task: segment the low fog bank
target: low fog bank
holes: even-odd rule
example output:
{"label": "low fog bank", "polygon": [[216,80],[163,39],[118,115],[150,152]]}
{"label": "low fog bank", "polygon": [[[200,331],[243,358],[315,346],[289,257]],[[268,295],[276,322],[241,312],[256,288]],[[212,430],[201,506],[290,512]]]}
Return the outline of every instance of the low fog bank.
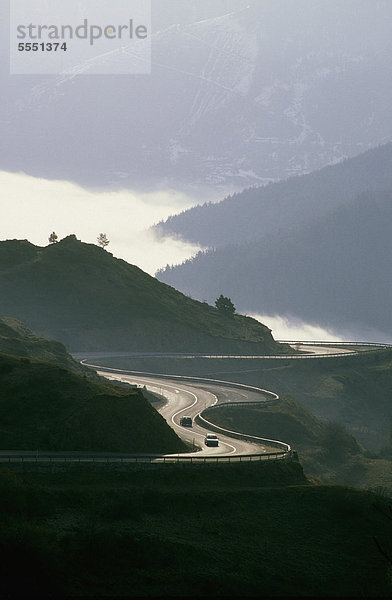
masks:
{"label": "low fog bank", "polygon": [[279,340],[308,341],[337,341],[356,341],[380,343],[392,343],[387,334],[377,330],[363,327],[342,329],[338,331],[330,329],[326,329],[315,324],[306,323],[300,320],[290,316],[264,315],[254,313],[248,315],[261,322],[271,329],[274,339]]}
{"label": "low fog bank", "polygon": [[272,330],[273,337],[277,340],[310,341],[351,341],[335,333],[319,326],[306,323],[292,317],[276,316],[253,314],[248,315],[263,323]]}
{"label": "low fog bank", "polygon": [[158,238],[150,228],[156,222],[174,213],[196,204],[196,200],[184,194],[172,190],[143,193],[127,190],[95,192],[66,181],[50,180],[32,177],[21,173],[15,174],[2,171],[0,175],[0,188],[2,192],[2,200],[0,210],[0,239],[27,239],[36,245],[47,246],[50,232],[55,231],[60,239],[74,233],[78,239],[88,243],[95,243],[100,232],[106,233],[110,243],[107,249],[115,256],[137,266],[152,275],[160,268],[170,264],[180,263],[198,252],[199,246],[170,238]]}

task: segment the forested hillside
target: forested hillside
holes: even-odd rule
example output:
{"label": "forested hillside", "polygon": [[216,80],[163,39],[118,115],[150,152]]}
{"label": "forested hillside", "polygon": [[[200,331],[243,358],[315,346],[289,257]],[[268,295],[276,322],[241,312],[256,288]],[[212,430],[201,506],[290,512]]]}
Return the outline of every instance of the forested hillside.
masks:
{"label": "forested hillside", "polygon": [[226,198],[218,203],[209,203],[189,209],[158,224],[154,229],[158,234],[179,237],[207,247],[215,247],[235,243],[243,243],[269,235],[279,236],[282,241],[288,233],[305,224],[311,224],[335,210],[339,207],[351,203],[358,195],[369,190],[392,189],[392,144],[386,144],[355,157],[306,175],[293,177],[262,187],[250,188]]}
{"label": "forested hillside", "polygon": [[226,246],[203,253],[177,267],[169,268],[158,274],[159,278],[187,293],[210,300],[221,290],[225,290],[242,310],[252,313],[288,315],[331,328],[338,333],[342,330],[359,335],[371,330],[384,334],[386,338],[392,333],[392,285],[390,275],[390,258],[392,254],[392,191],[370,191],[345,206],[283,235],[275,233],[253,242]]}

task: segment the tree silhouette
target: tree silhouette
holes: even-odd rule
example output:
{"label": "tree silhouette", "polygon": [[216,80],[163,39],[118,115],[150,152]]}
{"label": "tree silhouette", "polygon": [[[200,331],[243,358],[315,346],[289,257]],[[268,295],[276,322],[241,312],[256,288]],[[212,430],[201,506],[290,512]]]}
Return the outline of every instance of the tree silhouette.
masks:
{"label": "tree silhouette", "polygon": [[57,234],[53,231],[50,235],[48,239],[50,244],[56,243],[58,242],[58,238]]}
{"label": "tree silhouette", "polygon": [[233,316],[235,312],[235,307],[230,298],[226,297],[225,298],[222,294],[215,300],[215,305],[219,312],[228,316]]}
{"label": "tree silhouette", "polygon": [[100,233],[98,237],[97,238],[98,245],[104,249],[110,242],[105,233]]}

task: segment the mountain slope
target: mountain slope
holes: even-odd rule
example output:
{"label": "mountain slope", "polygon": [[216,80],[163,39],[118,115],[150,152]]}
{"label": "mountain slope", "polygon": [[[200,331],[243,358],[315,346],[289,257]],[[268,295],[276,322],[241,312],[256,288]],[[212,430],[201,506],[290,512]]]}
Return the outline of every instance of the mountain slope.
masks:
{"label": "mountain slope", "polygon": [[72,351],[95,350],[113,351],[220,352],[271,353],[285,350],[275,343],[268,328],[253,319],[236,315],[232,318],[223,315],[213,307],[189,298],[122,260],[114,258],[110,253],[96,246],[78,241],[75,236],[69,236],[58,243],[42,248],[25,241],[12,240],[0,242],[0,313],[24,321],[43,337],[59,339]]}
{"label": "mountain slope", "polygon": [[333,211],[338,207],[350,203],[361,193],[373,189],[392,189],[392,144],[386,144],[375,149],[370,150],[356,157],[300,177],[292,177],[286,180],[263,187],[251,188],[229,197],[218,203],[194,207],[170,218],[156,226],[155,230],[162,235],[170,235],[188,240],[207,247],[216,247],[227,244],[240,243],[272,234],[281,236],[306,223],[311,223]]}
{"label": "mountain slope", "polygon": [[[392,6],[389,0],[333,0],[318,2],[311,0],[252,2],[246,10],[234,10],[209,18],[211,11],[203,18],[195,7],[200,0],[186,0],[199,21],[177,25],[175,7],[172,13],[172,25],[166,28],[157,26],[152,39],[152,67],[150,76],[112,77],[108,86],[106,76],[87,77],[70,75],[12,78],[7,67],[0,71],[3,102],[1,106],[0,168],[49,178],[73,180],[83,184],[152,189],[159,187],[223,193],[317,169],[392,139],[392,124],[390,119],[392,42],[390,32]],[[8,14],[0,21],[3,55],[8,51]],[[108,61],[125,60],[125,53],[103,57]],[[80,72],[90,66],[76,65]]]}
{"label": "mountain slope", "polygon": [[74,360],[66,351],[64,345],[59,342],[46,340],[35,335],[34,332],[23,323],[12,318],[4,317],[0,319],[0,353],[15,355],[20,357],[31,358],[47,362],[53,362],[71,371],[80,375],[85,375],[94,376],[94,372]]}
{"label": "mountain slope", "polygon": [[222,247],[199,255],[179,266],[159,273],[159,278],[194,296],[210,299],[222,288],[242,310],[262,314],[291,316],[341,332],[342,329],[356,336],[368,335],[371,330],[386,341],[392,333],[392,320],[390,308],[392,303],[392,284],[389,276],[392,251],[392,191],[366,193],[348,206],[340,208],[311,225],[306,225],[284,236],[272,235],[252,243]]}
{"label": "mountain slope", "polygon": [[183,443],[165,421],[143,396],[140,390],[124,389],[104,381],[98,382],[75,374],[54,364],[0,354],[0,450],[100,451],[104,452],[157,453],[184,451],[185,447]]}

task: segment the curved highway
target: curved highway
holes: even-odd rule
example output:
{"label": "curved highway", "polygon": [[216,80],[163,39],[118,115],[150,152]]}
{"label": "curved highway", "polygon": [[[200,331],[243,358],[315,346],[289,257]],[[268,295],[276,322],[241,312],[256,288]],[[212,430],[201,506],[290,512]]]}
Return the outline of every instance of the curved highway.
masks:
{"label": "curved highway", "polygon": [[[201,414],[206,408],[225,402],[241,403],[258,402],[266,402],[268,398],[278,398],[278,394],[250,386],[211,379],[171,375],[161,375],[153,373],[144,373],[104,367],[89,362],[95,358],[112,358],[116,356],[149,357],[163,356],[151,353],[147,355],[121,353],[117,354],[91,353],[87,355],[74,355],[84,364],[96,369],[101,376],[135,386],[146,388],[164,397],[166,401],[158,410],[177,434],[194,449],[189,453],[176,455],[185,457],[260,455],[279,451],[283,453],[291,450],[289,445],[283,441],[269,440],[242,435],[232,431],[222,430],[204,420]],[[302,342],[284,341],[302,353],[290,356],[282,355],[277,357],[265,356],[230,356],[230,358],[257,358],[306,359],[326,357],[345,357],[367,352],[375,352],[389,348],[388,344],[372,344],[360,342]],[[219,447],[207,447],[204,443],[205,435],[212,430],[218,433]],[[185,415],[192,417],[193,423],[192,429],[180,425],[180,418]],[[167,356],[200,358],[202,355],[172,354]],[[211,358],[224,358],[216,356],[207,356]]]}
{"label": "curved highway", "polygon": [[[99,375],[134,386],[145,387],[165,399],[158,410],[168,423],[189,446],[190,452],[161,455],[121,455],[117,453],[79,452],[19,451],[0,451],[0,462],[119,462],[124,463],[134,462],[151,463],[191,461],[205,461],[218,460],[223,461],[280,458],[291,456],[290,446],[282,442],[249,436],[221,429],[206,421],[200,414],[205,409],[221,402],[266,402],[269,397],[278,398],[277,394],[249,386],[214,380],[204,380],[175,376],[156,376],[152,374],[142,374],[101,367],[88,363],[85,359],[82,363],[96,369]],[[212,430],[216,431],[219,439],[219,445],[215,447],[204,445],[205,436]],[[192,427],[184,427],[180,425],[181,416],[192,416]]]}
{"label": "curved highway", "polygon": [[[359,342],[286,342],[302,353],[294,355],[264,356],[209,356],[198,354],[184,354],[96,353],[86,353],[74,354],[74,358],[95,369],[101,376],[135,386],[144,387],[164,397],[165,401],[158,409],[167,422],[190,447],[190,452],[182,454],[162,455],[121,455],[117,453],[105,453],[17,451],[0,451],[0,462],[76,461],[111,462],[163,462],[221,460],[245,460],[274,458],[279,459],[293,456],[290,446],[283,441],[265,439],[219,428],[208,421],[202,414],[205,409],[224,403],[262,403],[272,398],[280,398],[274,392],[243,384],[213,379],[175,375],[167,375],[123,370],[92,364],[92,360],[119,357],[152,357],[205,358],[288,359],[299,360],[316,358],[345,357],[388,350],[392,348],[391,344],[375,344]],[[213,430],[220,438],[218,447],[207,447],[204,442],[205,435]],[[180,418],[185,415],[192,417],[193,427],[184,427],[180,425]]]}
{"label": "curved highway", "polygon": [[[207,447],[204,443],[204,439],[207,433],[211,433],[211,429],[207,429],[194,419],[204,410],[221,402],[265,402],[267,399],[265,395],[258,391],[247,390],[245,385],[242,390],[225,386],[217,382],[211,383],[206,381],[202,383],[184,381],[185,377],[180,379],[163,378],[131,373],[125,371],[106,369],[108,370],[97,370],[98,374],[111,380],[115,380],[132,385],[143,387],[164,397],[165,404],[157,409],[179,436],[191,446],[194,450],[183,455],[179,454],[175,456],[218,456],[258,454],[276,452],[276,446],[261,441],[257,442],[238,439],[226,434],[223,430],[218,432],[219,442],[219,447]],[[192,416],[193,423],[192,427],[185,427],[180,425],[181,416]]]}

